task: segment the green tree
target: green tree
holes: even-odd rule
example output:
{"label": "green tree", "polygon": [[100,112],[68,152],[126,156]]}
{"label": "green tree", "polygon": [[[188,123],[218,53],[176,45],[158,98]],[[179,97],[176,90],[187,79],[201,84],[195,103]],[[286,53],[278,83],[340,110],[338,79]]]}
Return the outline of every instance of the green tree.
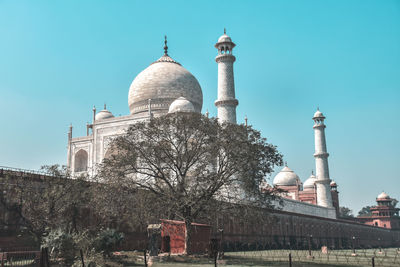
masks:
{"label": "green tree", "polygon": [[153,196],[170,217],[184,220],[186,225],[186,253],[190,254],[191,240],[191,223],[215,208],[216,203],[231,204],[256,207],[268,207],[272,194],[270,190],[260,190],[260,186],[264,180],[265,175],[273,171],[274,166],[282,164],[282,156],[273,145],[266,142],[259,132],[250,127],[233,124],[221,124],[215,119],[210,119],[195,113],[176,113],[153,119],[149,122],[142,122],[136,123],[130,127],[126,134],[115,139],[112,145],[113,153],[103,161],[98,178],[101,183],[132,190],[142,190]]}
{"label": "green tree", "polygon": [[371,206],[367,206],[363,207],[358,213],[358,216],[368,216],[372,215],[371,208],[370,210]]}
{"label": "green tree", "polygon": [[354,218],[353,211],[350,209],[346,207],[339,207],[339,217],[342,218]]}

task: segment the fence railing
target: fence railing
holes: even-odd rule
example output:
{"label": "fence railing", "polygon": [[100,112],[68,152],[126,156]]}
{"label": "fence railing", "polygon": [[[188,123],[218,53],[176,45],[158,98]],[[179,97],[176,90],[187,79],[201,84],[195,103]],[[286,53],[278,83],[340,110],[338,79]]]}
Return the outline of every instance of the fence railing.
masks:
{"label": "fence railing", "polygon": [[26,250],[24,249],[16,250],[16,248],[12,248],[8,249],[3,249],[0,253],[0,267],[13,266],[36,267],[50,267],[48,252],[48,248],[43,248],[40,250]]}
{"label": "fence railing", "polygon": [[309,250],[282,249],[278,250],[274,249],[255,251],[238,251],[224,252],[219,258],[220,261],[224,261],[225,264],[254,265],[267,265],[268,263],[279,262],[289,264],[285,266],[295,266],[295,263],[306,263],[312,266],[318,266],[318,264],[331,264],[337,266],[388,266],[386,267],[400,266],[400,251],[398,248],[370,249],[331,250],[324,247],[322,249],[309,251]]}
{"label": "fence railing", "polygon": [[28,174],[45,175],[50,175],[47,172],[38,170],[31,170],[19,168],[10,167],[4,166],[0,166],[0,171],[8,171],[21,173]]}
{"label": "fence railing", "polygon": [[266,239],[257,241],[253,240],[231,241],[233,240],[218,240],[219,244],[217,251],[212,252],[211,255],[219,259],[214,262],[217,267],[219,262],[229,265],[235,264],[248,266],[255,265],[261,266],[279,262],[288,266],[297,266],[302,263],[312,266],[320,266],[317,264],[330,264],[340,266],[400,266],[400,245],[397,240],[386,241],[381,239],[375,240],[369,240],[354,236],[345,238],[341,237],[322,237],[314,238],[311,236],[290,237],[286,236],[271,236]]}

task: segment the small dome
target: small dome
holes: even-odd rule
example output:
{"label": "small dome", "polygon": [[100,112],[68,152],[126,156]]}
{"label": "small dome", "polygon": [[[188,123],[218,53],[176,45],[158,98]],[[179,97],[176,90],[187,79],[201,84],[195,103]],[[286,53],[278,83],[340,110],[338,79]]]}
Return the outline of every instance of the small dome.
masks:
{"label": "small dome", "polygon": [[101,120],[111,118],[115,117],[114,116],[111,112],[106,109],[106,106],[104,106],[104,109],[98,112],[95,117],[95,120]]}
{"label": "small dome", "polygon": [[187,99],[183,97],[180,97],[175,100],[172,103],[169,107],[169,109],[168,113],[183,112],[196,112],[194,105],[188,100]]}
{"label": "small dome", "polygon": [[325,118],[322,112],[320,110],[319,112],[319,108],[315,113],[313,117],[314,118]]}
{"label": "small dome", "polygon": [[306,189],[313,189],[315,184],[316,178],[316,176],[312,173],[310,177],[303,183],[303,188]]}
{"label": "small dome", "polygon": [[289,167],[285,166],[275,177],[273,181],[273,185],[278,186],[292,186],[300,184],[300,180],[297,174],[294,173]]}
{"label": "small dome", "polygon": [[389,195],[384,192],[383,192],[377,196],[377,199],[390,199]]}
{"label": "small dome", "polygon": [[220,37],[219,36],[218,43],[227,42],[232,42],[231,38],[228,36],[228,35],[224,34]]}
{"label": "small dome", "polygon": [[330,184],[331,187],[336,187],[337,185],[337,183],[336,182],[332,180]]}

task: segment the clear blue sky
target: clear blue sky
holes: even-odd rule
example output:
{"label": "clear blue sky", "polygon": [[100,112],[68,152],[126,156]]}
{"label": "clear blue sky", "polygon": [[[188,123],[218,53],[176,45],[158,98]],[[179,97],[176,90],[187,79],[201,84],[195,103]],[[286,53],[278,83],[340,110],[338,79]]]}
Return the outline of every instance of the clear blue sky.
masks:
{"label": "clear blue sky", "polygon": [[239,100],[238,120],[243,121],[244,116],[274,144],[278,146],[288,164],[304,181],[314,168],[312,116],[318,106],[327,117],[326,130],[331,176],[339,185],[341,204],[357,211],[363,206],[374,204],[376,196],[383,190],[393,197],[400,199],[400,12],[400,1],[337,0],[331,1],[93,1],[27,1],[0,0],[0,165],[36,169],[45,164],[66,163],[67,130],[70,123],[74,124],[74,136],[85,136],[85,123],[91,120],[93,104],[100,108],[105,101],[114,115],[129,114],[127,100],[129,85],[137,74],[162,55],[163,35],[168,34],[170,55],[196,76],[202,86],[204,97],[203,113],[207,108],[213,116],[217,112],[213,104],[217,94],[217,66],[214,60],[217,51],[213,46],[225,27],[237,46],[234,50],[237,60],[235,64],[236,93]]}

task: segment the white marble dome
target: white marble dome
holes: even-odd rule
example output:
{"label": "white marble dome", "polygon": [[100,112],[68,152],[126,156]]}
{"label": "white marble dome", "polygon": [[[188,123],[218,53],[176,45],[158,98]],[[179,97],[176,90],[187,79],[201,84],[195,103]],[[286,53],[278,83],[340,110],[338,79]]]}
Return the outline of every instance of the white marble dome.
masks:
{"label": "white marble dome", "polygon": [[231,38],[228,36],[228,35],[224,34],[220,37],[219,36],[218,43],[227,42],[232,42]]}
{"label": "white marble dome", "polygon": [[291,186],[300,184],[300,180],[297,174],[294,173],[289,167],[285,166],[275,177],[273,181],[273,185],[278,186]]}
{"label": "white marble dome", "polygon": [[314,118],[325,118],[322,112],[318,110],[314,113],[313,119]]}
{"label": "white marble dome", "polygon": [[303,183],[303,187],[305,190],[308,189],[313,189],[316,181],[316,176],[314,174],[310,174],[312,175]]}
{"label": "white marble dome", "polygon": [[384,192],[383,192],[377,196],[377,199],[390,199],[389,195]]}
{"label": "white marble dome", "polygon": [[169,109],[168,113],[183,112],[195,112],[195,110],[194,106],[190,101],[183,97],[179,97],[179,98],[173,101],[169,108]]}
{"label": "white marble dome", "polygon": [[163,114],[167,113],[172,102],[182,96],[192,103],[196,112],[201,112],[203,101],[203,97],[201,88],[196,78],[188,71],[167,55],[164,55],[136,76],[130,87],[128,101],[131,115],[147,113],[149,106],[149,99],[151,99],[151,109],[153,113]]}
{"label": "white marble dome", "polygon": [[111,118],[115,117],[114,116],[111,112],[106,109],[106,106],[104,106],[104,109],[100,111],[96,114],[95,118],[96,122],[97,120],[101,120]]}

